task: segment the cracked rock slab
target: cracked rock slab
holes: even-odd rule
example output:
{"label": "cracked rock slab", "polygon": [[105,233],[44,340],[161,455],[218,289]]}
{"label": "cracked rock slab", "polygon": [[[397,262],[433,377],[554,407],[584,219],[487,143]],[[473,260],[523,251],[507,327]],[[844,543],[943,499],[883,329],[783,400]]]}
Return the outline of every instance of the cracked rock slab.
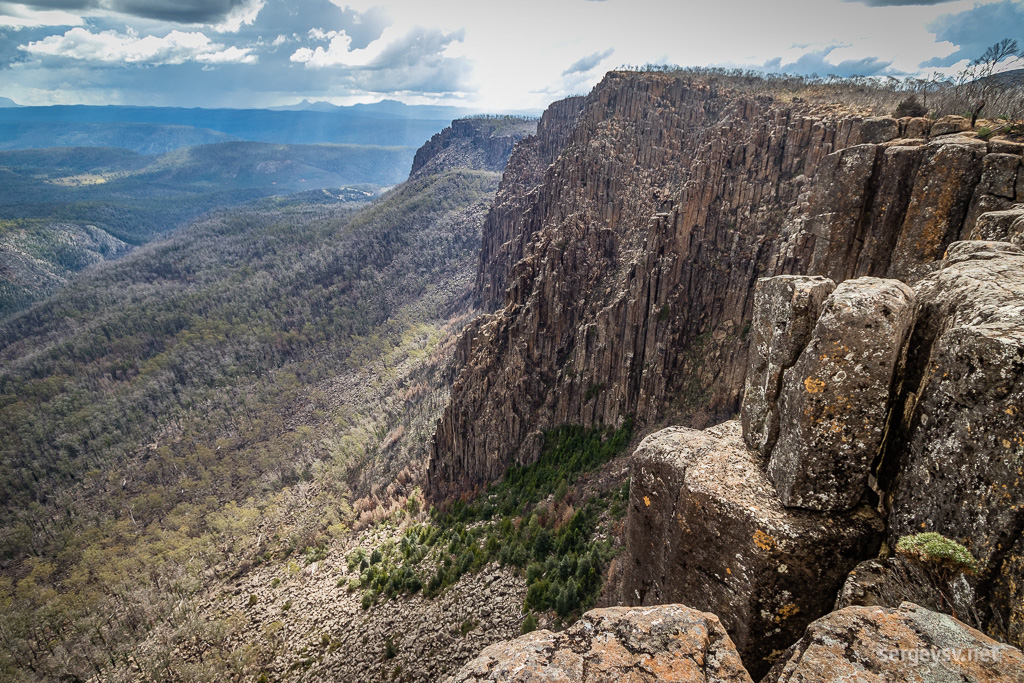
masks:
{"label": "cracked rock slab", "polygon": [[766,470],[784,506],[825,511],[851,509],[860,502],[867,489],[868,477],[885,435],[891,389],[914,318],[914,292],[900,281],[866,277],[841,283],[826,300],[809,341],[792,368],[785,372],[779,403],[779,436]]}
{"label": "cracked rock slab", "polygon": [[741,421],[745,443],[767,457],[778,438],[778,421],[777,404],[782,385],[784,371],[793,365],[808,342],[825,301],[835,288],[833,280],[821,277],[783,275],[758,280],[755,291],[754,314],[751,326],[751,348],[744,397],[741,407]]}
{"label": "cracked rock slab", "polygon": [[591,610],[565,632],[538,631],[487,648],[449,679],[449,683],[606,683],[619,682],[646,683],[655,681],[705,683],[746,683],[752,680],[743,667],[733,644],[717,617],[680,605],[663,605],[656,607],[617,607]]}

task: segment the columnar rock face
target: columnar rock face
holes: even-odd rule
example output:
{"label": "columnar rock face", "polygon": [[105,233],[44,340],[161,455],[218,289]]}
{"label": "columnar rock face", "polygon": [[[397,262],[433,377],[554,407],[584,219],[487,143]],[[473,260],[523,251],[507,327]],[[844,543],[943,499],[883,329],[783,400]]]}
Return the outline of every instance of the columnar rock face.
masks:
{"label": "columnar rock face", "polygon": [[538,683],[543,682],[578,683],[610,683],[615,680],[642,683],[658,681],[688,683],[745,683],[751,681],[729,637],[716,617],[679,605],[665,605],[654,608],[612,608],[592,610],[573,626],[561,633],[537,631],[508,642],[490,646],[447,681],[451,683]]}
{"label": "columnar rock face", "polygon": [[987,152],[986,142],[971,138],[936,140],[926,145],[918,176],[921,180],[921,188],[915,187],[893,255],[888,276],[904,280],[915,280],[928,272],[930,264],[941,258],[947,245],[961,235],[972,196],[980,179],[983,161]]}
{"label": "columnar rock face", "polygon": [[988,599],[992,581],[1000,577],[1003,595],[1019,595],[1021,535],[1024,523],[1024,385],[1024,251],[1008,243],[962,242],[951,245],[942,269],[915,285],[919,314],[911,337],[901,399],[903,420],[886,457],[899,472],[892,481],[882,482],[892,496],[889,524],[890,542],[909,534],[932,530],[965,544],[980,562],[981,598],[991,605],[990,628],[998,631],[1024,619],[1024,605]]}
{"label": "columnar rock face", "polygon": [[784,506],[826,511],[851,509],[862,499],[873,462],[878,455],[885,431],[892,386],[914,316],[913,291],[899,281],[874,278],[859,278],[841,283],[825,302],[806,347],[784,377],[778,403],[779,435],[766,470]]}
{"label": "columnar rock face", "polygon": [[930,611],[909,602],[896,609],[873,607],[851,607],[830,614],[811,624],[783,661],[764,678],[762,683],[831,683],[837,681],[876,681],[880,682],[921,681],[972,683],[1018,683],[1024,680],[1024,653],[1014,647],[999,643],[947,615]]}
{"label": "columnar rock face", "polygon": [[475,289],[477,301],[486,311],[494,311],[503,305],[509,274],[526,252],[528,244],[534,233],[540,229],[550,208],[549,202],[536,196],[554,184],[548,176],[551,165],[564,150],[583,110],[585,97],[571,97],[552,104],[544,113],[537,125],[536,135],[526,138],[516,145],[508,162],[501,184],[484,226],[477,280]]}
{"label": "columnar rock face", "polygon": [[745,392],[741,410],[741,422],[746,443],[766,456],[770,454],[778,437],[778,419],[777,404],[782,387],[783,373],[795,364],[800,354],[810,341],[812,332],[821,313],[822,305],[835,288],[835,283],[828,278],[800,276],[778,276],[759,279],[755,289],[753,318],[751,328],[750,363],[746,377]]}
{"label": "columnar rock face", "polygon": [[754,286],[759,277],[795,273],[826,276],[838,282],[858,276],[899,277],[912,281],[929,274],[949,243],[960,238],[971,210],[1007,193],[1010,161],[987,156],[1020,153],[1003,141],[982,142],[967,132],[923,139],[929,128],[923,120],[870,120],[844,109],[742,93],[692,76],[667,73],[612,73],[588,96],[559,103],[543,117],[537,135],[517,145],[484,231],[476,296],[488,314],[468,328],[460,348],[460,375],[435,436],[428,489],[436,498],[460,493],[501,476],[512,460],[526,462],[536,455],[540,432],[563,423],[612,424],[631,414],[642,431],[669,421],[700,427],[734,416],[739,409],[746,370],[749,325],[754,311]]}
{"label": "columnar rock face", "polygon": [[763,674],[771,664],[772,653],[790,647],[810,621],[828,612],[847,574],[859,560],[874,556],[884,531],[879,516],[867,506],[843,513],[822,513],[784,508],[762,470],[759,456],[742,442],[739,423],[734,421],[702,431],[673,427],[648,436],[633,455],[627,535],[628,554],[624,590],[629,601],[646,605],[679,602],[717,614],[731,635],[748,669],[755,675]]}

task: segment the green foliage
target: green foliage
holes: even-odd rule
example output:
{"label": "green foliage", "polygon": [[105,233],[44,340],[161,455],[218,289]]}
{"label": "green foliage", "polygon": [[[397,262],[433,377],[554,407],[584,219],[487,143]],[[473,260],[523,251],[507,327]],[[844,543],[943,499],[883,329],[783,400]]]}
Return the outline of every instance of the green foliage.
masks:
{"label": "green foliage", "polygon": [[992,137],[994,133],[993,129],[987,126],[982,126],[977,129],[977,137],[983,140],[988,140]]}
{"label": "green foliage", "polygon": [[389,660],[394,658],[397,654],[397,648],[392,637],[388,636],[385,640],[384,659]]}
{"label": "green foliage", "polygon": [[927,532],[903,537],[898,541],[895,552],[935,568],[947,571],[974,574],[978,569],[978,562],[966,547],[935,532]]}
{"label": "green foliage", "polygon": [[305,561],[306,565],[325,560],[328,554],[327,548],[326,544],[321,544],[314,547],[307,547],[305,555]]}
{"label": "green foliage", "polygon": [[537,630],[538,626],[538,622],[533,612],[527,612],[527,615],[523,621],[521,627],[521,634],[526,634]]}
{"label": "green foliage", "polygon": [[249,598],[248,599],[248,606],[251,607],[255,606],[258,602],[258,597],[254,594],[250,594]]}
{"label": "green foliage", "polygon": [[472,620],[466,619],[460,626],[460,632],[462,636],[465,636],[476,627],[478,622]]}
{"label": "green foliage", "polygon": [[[602,572],[615,553],[609,539],[597,540],[603,513],[628,498],[628,485],[567,505],[570,488],[584,474],[594,470],[624,451],[630,440],[633,426],[629,419],[620,429],[567,426],[547,432],[541,456],[532,465],[511,467],[502,480],[472,502],[456,501],[448,511],[431,510],[431,523],[409,527],[399,543],[387,543],[372,550],[370,565],[362,570],[358,585],[386,599],[422,590],[428,598],[440,594],[467,573],[474,573],[492,560],[525,571],[528,589],[524,605],[527,610],[554,610],[561,619],[571,620],[593,605],[600,591]],[[349,555],[349,566],[354,569],[366,550],[358,549]]]}

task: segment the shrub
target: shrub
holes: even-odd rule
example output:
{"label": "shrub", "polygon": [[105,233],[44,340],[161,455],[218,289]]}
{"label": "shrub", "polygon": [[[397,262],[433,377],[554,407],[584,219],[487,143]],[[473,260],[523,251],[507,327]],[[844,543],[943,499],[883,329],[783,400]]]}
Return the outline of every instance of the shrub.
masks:
{"label": "shrub", "polygon": [[898,118],[907,117],[921,117],[926,116],[928,112],[927,107],[918,100],[915,95],[911,95],[899,102],[894,111],[894,116]]}
{"label": "shrub", "polygon": [[897,553],[929,566],[944,573],[957,573],[974,574],[978,569],[978,562],[966,547],[935,532],[927,532],[903,537],[898,542],[896,546]]}
{"label": "shrub", "polygon": [[927,532],[903,537],[896,543],[896,553],[918,563],[924,571],[938,593],[940,599],[939,610],[948,607],[953,617],[958,618],[952,602],[947,593],[950,581],[959,574],[975,574],[978,569],[978,562],[966,547],[935,532]]}
{"label": "shrub", "polygon": [[385,639],[385,643],[384,658],[387,660],[393,659],[397,654],[397,648],[391,636],[389,636]]}
{"label": "shrub", "polygon": [[977,129],[977,137],[983,140],[988,140],[993,136],[994,132],[992,128],[985,126],[983,126]]}
{"label": "shrub", "polygon": [[523,621],[521,627],[521,634],[526,634],[536,630],[538,627],[538,622],[533,612],[528,612],[526,617]]}
{"label": "shrub", "polygon": [[249,598],[248,599],[248,606],[251,607],[255,606],[257,604],[258,600],[257,596],[254,594],[250,594]]}

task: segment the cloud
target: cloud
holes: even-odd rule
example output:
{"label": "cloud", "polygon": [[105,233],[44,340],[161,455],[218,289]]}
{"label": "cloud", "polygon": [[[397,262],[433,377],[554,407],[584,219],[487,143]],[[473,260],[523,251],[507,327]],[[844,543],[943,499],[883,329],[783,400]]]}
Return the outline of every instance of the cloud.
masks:
{"label": "cloud", "polygon": [[300,47],[290,57],[290,61],[303,65],[308,69],[320,69],[331,68],[339,71],[341,75],[331,77],[353,89],[368,92],[383,92],[402,91],[420,93],[440,93],[460,91],[469,70],[465,58],[447,56],[446,52],[451,45],[463,40],[463,33],[415,27],[404,33],[393,27],[388,27],[379,38],[363,48],[352,48],[352,38],[344,31],[325,33],[319,29],[314,32],[317,37],[330,40],[328,46]]}
{"label": "cloud", "polygon": [[225,17],[220,23],[212,25],[213,30],[223,33],[236,33],[240,30],[242,26],[250,26],[255,23],[258,16],[266,4],[264,0],[247,0],[235,6]]}
{"label": "cloud", "polygon": [[204,24],[224,26],[226,30],[237,31],[239,26],[252,23],[264,3],[260,0],[26,0],[21,4],[35,10],[58,10],[80,12],[106,10],[137,17],[186,24]]}
{"label": "cloud", "polygon": [[291,55],[291,61],[301,63],[310,68],[345,67],[391,68],[401,66],[414,66],[422,60],[439,57],[450,44],[462,40],[463,32],[447,33],[438,29],[427,29],[415,27],[404,35],[392,28],[385,29],[380,38],[363,48],[352,48],[352,38],[344,31],[334,31],[325,34],[321,29],[311,29],[309,37],[321,40],[330,39],[329,47],[318,46],[314,49],[302,46]]}
{"label": "cloud", "polygon": [[575,62],[561,73],[564,76],[577,73],[586,73],[597,67],[602,61],[611,56],[614,52],[614,48],[610,48],[602,52],[596,52],[580,59]]}
{"label": "cloud", "polygon": [[832,62],[827,58],[843,46],[835,45],[818,50],[804,53],[793,61],[785,63],[778,56],[754,68],[771,73],[782,73],[806,76],[814,75],[825,76],[833,75],[842,77],[883,75],[892,65],[892,61],[885,61],[875,57],[866,57],[858,59],[849,59]]}
{"label": "cloud", "polygon": [[0,2],[0,27],[19,29],[46,26],[77,26],[83,23],[82,17],[59,9],[34,9],[22,4],[4,2]]}
{"label": "cloud", "polygon": [[38,57],[55,57],[99,64],[136,64],[163,65],[196,62],[208,64],[252,64],[258,60],[249,48],[228,47],[212,42],[203,32],[192,32],[172,31],[162,38],[153,35],[141,36],[133,32],[122,34],[112,31],[93,33],[83,28],[74,28],[61,35],[53,35],[18,47],[22,50]]}
{"label": "cloud", "polygon": [[1016,38],[1024,35],[1024,3],[1007,0],[1000,2],[975,6],[971,9],[953,14],[943,14],[928,24],[927,28],[938,40],[951,43],[958,48],[947,56],[934,58],[923,63],[921,67],[947,67],[964,60],[972,60],[980,57],[986,48],[1004,38]]}

